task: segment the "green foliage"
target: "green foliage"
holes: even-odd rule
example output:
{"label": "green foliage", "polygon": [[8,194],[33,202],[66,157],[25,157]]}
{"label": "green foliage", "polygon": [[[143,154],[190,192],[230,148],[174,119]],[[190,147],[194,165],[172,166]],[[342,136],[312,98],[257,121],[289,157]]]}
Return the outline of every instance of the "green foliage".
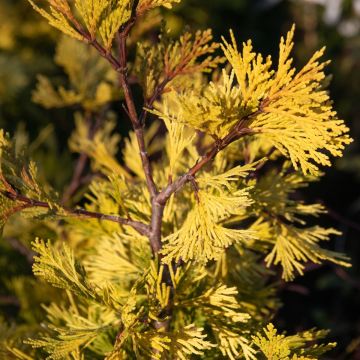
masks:
{"label": "green foliage", "polygon": [[[9,223],[4,235],[16,233],[8,217],[24,210],[38,220],[49,242],[36,239],[32,244],[33,273],[40,285],[47,283],[59,290],[60,296],[54,296],[42,306],[44,319],[42,330],[31,327],[20,345],[13,340],[19,333],[1,339],[5,353],[20,359],[189,359],[195,357],[210,359],[316,359],[333,347],[334,343],[314,344],[325,337],[326,332],[313,330],[292,335],[279,334],[271,322],[280,305],[276,293],[278,284],[272,276],[278,271],[271,265],[280,265],[286,282],[303,273],[307,262],[320,263],[326,261],[348,267],[348,259],[343,255],[320,247],[320,243],[340,233],[333,229],[307,225],[307,215],[317,216],[326,212],[323,206],[295,200],[293,194],[320,177],[319,166],[330,165],[329,156],[341,156],[345,145],[351,142],[347,127],[337,117],[324,86],[324,63],[319,62],[324,50],[318,51],[300,71],[296,72],[289,54],[293,47],[294,27],[280,42],[278,67],[273,70],[271,58],[254,53],[250,40],[239,50],[232,31],[231,42],[214,43],[211,31],[186,32],[177,40],[170,40],[163,32],[155,45],[143,34],[133,60],[127,50],[129,35],[149,10],[162,6],[168,9],[180,1],[143,0],[137,1],[86,1],[48,0],[42,4],[29,0],[33,7],[53,26],[74,39],[60,37],[54,59],[67,76],[67,84],[57,84],[56,79],[40,76],[32,99],[46,108],[76,107],[75,128],[69,140],[69,149],[79,155],[71,182],[61,198],[41,179],[33,162],[0,130],[0,226]],[[130,120],[133,129],[122,143],[118,133],[119,111],[109,111],[111,103],[124,100],[124,113]],[[137,82],[144,96],[134,96],[132,82]],[[26,223],[23,232],[34,233],[31,225]],[[22,283],[13,282],[9,288],[20,289]],[[83,206],[67,207],[68,202]],[[122,160],[118,157],[121,144]]]}

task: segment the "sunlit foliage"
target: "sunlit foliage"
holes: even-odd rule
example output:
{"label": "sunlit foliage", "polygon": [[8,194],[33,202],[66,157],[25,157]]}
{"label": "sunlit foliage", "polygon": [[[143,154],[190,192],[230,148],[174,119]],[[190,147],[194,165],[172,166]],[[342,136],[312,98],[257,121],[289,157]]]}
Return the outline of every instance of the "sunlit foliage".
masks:
{"label": "sunlit foliage", "polygon": [[[291,55],[295,26],[281,39],[277,66],[271,59],[255,52],[250,40],[239,47],[233,32],[220,43],[213,41],[211,30],[183,33],[178,40],[169,39],[163,30],[156,44],[147,39],[138,41],[134,60],[127,53],[127,38],[146,13],[158,7],[172,8],[179,0],[110,0],[74,1],[60,0],[28,1],[53,26],[69,37],[60,38],[54,59],[68,77],[68,83],[60,86],[51,78],[40,75],[32,98],[46,109],[76,107],[75,126],[68,146],[79,158],[71,184],[63,196],[55,192],[39,174],[36,166],[4,131],[0,130],[0,227],[14,231],[13,215],[17,213],[52,229],[46,242],[40,235],[32,242],[33,272],[40,284],[48,283],[61,293],[42,306],[47,316],[40,329],[36,327],[21,335],[21,345],[4,322],[0,337],[4,355],[21,359],[189,359],[194,357],[206,359],[317,359],[335,344],[316,344],[325,337],[326,332],[313,330],[292,335],[280,334],[271,322],[279,306],[272,275],[280,269],[282,278],[287,282],[303,274],[307,263],[329,262],[349,267],[347,256],[321,247],[321,243],[340,233],[336,230],[307,224],[307,217],[326,213],[323,206],[295,200],[294,193],[321,176],[320,166],[331,166],[330,156],[341,156],[345,146],[351,142],[347,127],[337,116],[324,85],[326,62],[320,62],[325,50],[320,50],[298,71],[293,67]],[[119,124],[127,118],[133,127],[125,140],[117,134]],[[133,96],[133,82],[143,89],[143,97]],[[116,104],[117,113],[108,109],[112,103]],[[123,101],[123,112],[119,115],[119,100]],[[26,223],[23,232],[31,227]]]}

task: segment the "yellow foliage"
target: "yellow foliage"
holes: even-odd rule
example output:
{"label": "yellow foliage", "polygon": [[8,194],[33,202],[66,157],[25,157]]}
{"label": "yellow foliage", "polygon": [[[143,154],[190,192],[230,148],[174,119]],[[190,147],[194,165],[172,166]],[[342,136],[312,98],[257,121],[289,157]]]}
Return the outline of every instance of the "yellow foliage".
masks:
{"label": "yellow foliage", "polygon": [[252,42],[249,40],[245,43],[243,45],[242,53],[239,52],[233,32],[230,32],[232,44],[227,43],[224,38],[222,48],[227,59],[231,65],[236,75],[236,77],[239,87],[239,93],[243,108],[248,109],[249,113],[256,111],[259,107],[260,101],[265,98],[268,91],[269,81],[275,72],[270,69],[272,64],[270,56],[264,59],[262,55],[253,52]]}
{"label": "yellow foliage", "polygon": [[[84,22],[92,37],[94,37],[99,23],[104,11],[109,5],[109,0],[75,0],[75,5]],[[124,1],[125,5],[129,2]]]}
{"label": "yellow foliage", "polygon": [[162,6],[166,8],[171,9],[174,4],[180,3],[181,0],[140,0],[138,5],[137,8],[137,13],[140,15],[149,10]]}
{"label": "yellow foliage", "polygon": [[[204,31],[197,31],[194,35],[188,32],[181,36],[179,40],[170,44],[166,49],[164,56],[165,74],[170,77],[174,76],[176,74],[187,74],[202,71],[209,72],[212,68],[216,68],[223,59],[219,57],[213,57],[212,55],[219,46],[217,42],[212,42],[213,38],[211,28]],[[197,64],[198,59],[202,59]],[[207,56],[203,59],[201,58]]]}
{"label": "yellow foliage", "polygon": [[98,55],[96,51],[88,46],[68,37],[62,36],[57,45],[55,59],[56,64],[62,67],[68,78],[68,86],[54,86],[49,78],[42,75],[38,75],[38,82],[36,88],[33,92],[32,97],[33,101],[47,108],[58,108],[76,105],[81,105],[84,109],[95,112],[105,105],[109,102],[119,97],[120,93],[115,87],[117,83],[117,77],[115,72],[107,62]]}
{"label": "yellow foliage", "polygon": [[204,351],[212,348],[217,346],[204,339],[206,338],[206,334],[203,334],[203,328],[197,328],[194,324],[190,324],[183,328],[177,335],[171,343],[170,348],[170,353],[177,358],[181,360],[187,360],[192,354],[199,355],[204,355]]}
{"label": "yellow foliage", "polygon": [[[330,166],[329,153],[333,156],[341,156],[345,145],[352,141],[348,135],[348,129],[341,120],[337,119],[327,92],[321,87],[325,76],[323,69],[327,63],[320,63],[319,58],[324,54],[324,49],[316,52],[306,65],[296,74],[289,57],[293,44],[294,27],[288,34],[286,40],[282,39],[280,45],[279,65],[276,71],[271,70],[272,62],[270,56],[264,60],[262,56],[254,52],[250,41],[244,44],[242,52],[238,50],[233,34],[231,32],[232,44],[225,41],[222,47],[226,57],[232,67],[230,75],[224,71],[220,80],[209,84],[199,91],[189,90],[178,93],[174,92],[168,94],[167,99],[173,108],[172,112],[176,115],[173,120],[210,134],[215,137],[224,137],[236,125],[241,124],[243,129],[264,139],[291,160],[296,170],[299,166],[304,173],[317,174],[319,165]],[[160,115],[166,117],[166,112]]]}
{"label": "yellow foliage", "polygon": [[39,255],[34,258],[33,270],[35,275],[46,280],[54,286],[60,288],[69,289],[78,295],[91,298],[96,298],[95,288],[86,282],[85,274],[83,270],[76,261],[72,250],[68,246],[64,245],[61,249],[57,249],[48,242],[45,242],[39,239],[36,239],[33,244],[33,248]]}
{"label": "yellow foliage", "polygon": [[155,91],[166,82],[166,86],[164,90],[172,87],[179,88],[179,82],[182,82],[183,87],[188,88],[190,83],[194,84],[197,79],[201,78],[201,73],[206,73],[217,67],[224,59],[214,54],[219,46],[219,44],[213,41],[212,31],[209,29],[204,31],[198,31],[195,33],[185,32],[178,40],[170,39],[165,32],[159,37],[159,41],[155,46],[144,43],[138,44],[135,72],[139,78],[144,90],[145,99],[151,99]]}
{"label": "yellow foliage", "polygon": [[228,199],[223,199],[221,204],[216,202],[222,198],[218,197],[212,201],[207,202],[206,194],[199,193],[200,199],[189,212],[184,223],[179,230],[163,239],[164,245],[162,252],[165,256],[163,262],[180,261],[178,260],[188,261],[193,259],[200,262],[206,262],[212,259],[217,259],[224,250],[232,244],[237,242],[241,242],[245,243],[255,236],[251,231],[226,228],[217,223],[222,217],[222,210],[233,212],[235,208],[228,206],[237,200],[239,204],[247,204],[243,196],[236,197],[236,195]]}
{"label": "yellow foliage", "polygon": [[[132,2],[129,0],[124,1],[120,0],[111,1],[107,0],[75,0],[75,6],[81,19],[85,24],[91,39],[95,39],[98,32],[104,44],[104,48],[109,51],[112,45],[115,36],[120,27],[128,21],[131,15],[131,8]],[[77,19],[72,8],[67,0],[47,0],[49,7],[49,11],[45,10],[37,5],[36,1],[28,0],[37,12],[39,12],[50,24],[66,34],[76,39],[84,41],[88,39],[86,31]]]}
{"label": "yellow foliage", "polygon": [[73,16],[71,11],[70,6],[66,0],[48,0],[49,8],[49,12],[43,9],[36,5],[35,1],[28,0],[35,10],[47,20],[51,26],[52,26],[63,32],[65,34],[82,41],[84,40],[83,36],[75,29],[69,21],[69,19],[73,20]]}
{"label": "yellow foliage", "polygon": [[[196,89],[190,92],[186,91],[178,93],[174,92],[169,93],[166,98],[171,105],[172,112],[174,113],[173,120],[180,123],[185,124],[195,129],[200,130],[220,138],[228,134],[230,129],[238,122],[240,118],[247,114],[247,110],[242,106],[240,89],[234,85],[234,72],[229,75],[224,70],[221,79],[218,83],[211,82],[202,89]],[[165,118],[169,116],[165,111],[160,110],[166,106],[162,105],[158,107],[160,111],[159,117]]]}
{"label": "yellow foliage", "polygon": [[311,343],[315,337],[320,338],[324,337],[327,333],[323,331],[310,331],[291,336],[279,335],[273,324],[270,323],[263,329],[264,335],[260,333],[253,337],[254,344],[259,348],[261,355],[270,360],[314,360],[318,359],[320,355],[334,347],[336,343],[331,343],[320,346],[315,345],[307,349],[306,346],[307,342]]}
{"label": "yellow foliage", "polygon": [[314,263],[320,263],[324,261],[329,261],[344,266],[350,266],[349,260],[346,256],[327,250],[321,248],[317,242],[329,240],[330,235],[337,235],[341,234],[333,229],[325,229],[317,226],[307,229],[303,229],[297,228],[283,224],[276,224],[273,229],[269,231],[274,241],[274,246],[272,250],[265,259],[268,266],[272,264],[281,264],[283,268],[283,278],[288,281],[294,279],[294,273],[297,272],[302,275],[304,267],[304,262],[310,261]]}
{"label": "yellow foliage", "polygon": [[166,141],[166,150],[169,160],[169,176],[172,177],[177,174],[178,167],[179,167],[181,158],[185,149],[187,149],[195,139],[195,134],[180,123],[172,120],[175,117],[169,111],[170,108],[165,101],[165,103],[161,105],[163,106],[163,113],[153,111],[153,113],[159,116],[164,122],[168,132],[168,135]]}
{"label": "yellow foliage", "polygon": [[[286,161],[281,170],[276,169],[272,169],[264,176],[257,181],[252,193],[253,203],[253,209],[257,216],[268,216],[272,218],[280,217],[285,220],[294,223],[305,225],[305,221],[301,218],[306,215],[318,216],[322,213],[326,213],[325,207],[320,204],[306,204],[301,200],[293,200],[291,197],[296,190],[307,187],[309,183],[319,179],[314,176],[304,176],[300,171],[294,172],[291,171],[291,163]],[[255,181],[251,181],[250,184],[255,184]]]}
{"label": "yellow foliage", "polygon": [[[124,44],[133,25],[144,12],[161,6],[170,8],[181,0],[47,0],[43,9],[37,0],[28,1],[53,26],[76,39],[91,43],[95,49],[89,50],[71,39],[60,39],[55,59],[69,77],[69,85],[56,87],[47,77],[41,76],[32,98],[47,108],[80,105],[81,111],[75,115],[75,129],[69,141],[69,148],[90,162],[92,181],[87,192],[80,200],[84,208],[63,207],[57,195],[40,182],[35,163],[27,160],[20,149],[0,129],[0,228],[13,213],[27,210],[32,218],[52,216],[62,220],[43,230],[57,238],[57,242],[35,240],[33,274],[65,292],[67,302],[54,302],[44,307],[47,314],[47,333],[26,343],[49,353],[48,359],[84,360],[85,356],[109,359],[188,359],[194,356],[209,359],[227,358],[231,359],[314,360],[334,345],[312,346],[313,341],[325,337],[325,332],[308,331],[291,336],[279,335],[273,325],[262,328],[279,306],[271,276],[276,272],[267,267],[281,264],[284,280],[292,280],[296,273],[303,274],[305,263],[329,261],[344,266],[349,265],[345,256],[320,247],[319,243],[339,234],[336,230],[316,226],[306,227],[305,215],[317,216],[325,211],[323,206],[294,200],[292,194],[318,177],[320,165],[330,165],[329,156],[341,156],[344,146],[349,143],[348,128],[338,119],[323,85],[325,62],[319,61],[325,50],[318,51],[299,72],[294,69],[290,55],[293,45],[294,28],[280,41],[279,60],[275,69],[271,59],[255,52],[250,40],[239,49],[232,31],[229,42],[223,39],[222,49],[229,64],[221,68],[224,58],[215,55],[219,45],[213,39],[211,30],[184,33],[178,40],[170,40],[163,34],[155,47],[150,41],[140,44],[133,69],[136,76],[128,77],[126,51],[119,54],[112,50],[116,34],[123,36]],[[107,108],[121,93],[119,78],[124,96],[125,107],[134,129],[124,141],[121,163],[118,158],[120,138],[115,132],[116,118]],[[131,90],[133,77],[143,88],[143,105],[137,106]],[[8,351],[21,359],[27,359],[21,350],[9,347]],[[149,126],[146,111],[157,117]],[[281,163],[280,156],[284,156],[290,160]],[[25,143],[20,136],[17,144]]]}
{"label": "yellow foliage", "polygon": [[[141,266],[144,266],[143,262],[138,264],[134,263],[134,255],[131,250],[131,247],[140,246],[144,247],[146,243],[146,238],[142,238],[139,234],[137,237],[133,236],[129,245],[127,243],[126,235],[115,233],[112,235],[104,236],[98,240],[95,246],[96,250],[96,254],[88,257],[83,263],[93,283],[104,284],[108,283],[115,284],[121,283],[122,288],[126,288],[126,284],[137,279],[141,275],[143,270]],[[105,256],[107,260],[106,264],[102,263]]]}
{"label": "yellow foliage", "polygon": [[243,45],[243,53],[239,54],[233,34],[231,44],[224,42],[223,48],[225,55],[235,71],[244,105],[250,112],[249,120],[246,125],[255,133],[265,137],[274,146],[286,156],[290,158],[296,170],[299,166],[303,172],[315,174],[318,172],[318,165],[330,166],[329,156],[323,151],[325,150],[333,156],[341,156],[344,145],[349,144],[351,140],[348,135],[348,130],[343,121],[338,119],[330,101],[328,93],[322,88],[322,82],[325,77],[324,68],[328,62],[318,62],[324,53],[324,49],[317,51],[304,67],[297,74],[292,65],[293,60],[289,57],[293,46],[294,26],[285,39],[281,38],[278,67],[276,71],[270,70],[271,62],[270,57],[264,62],[261,56],[254,53],[252,49],[251,41]]}
{"label": "yellow foliage", "polygon": [[[122,25],[126,23],[129,19],[131,15],[131,0],[118,0],[112,3],[116,4],[107,8],[106,13],[102,22],[99,29],[99,32],[103,42],[106,50],[110,51],[115,35]],[[109,3],[108,1],[105,2]]]}
{"label": "yellow foliage", "polygon": [[32,100],[36,103],[40,104],[46,108],[59,108],[73,105],[81,102],[82,96],[74,91],[72,90],[68,90],[61,86],[56,90],[50,80],[46,77],[38,74],[37,79],[37,88],[33,93]]}
{"label": "yellow foliage", "polygon": [[95,170],[99,170],[105,174],[115,174],[129,177],[128,173],[118,162],[115,157],[118,149],[118,142],[121,140],[118,134],[112,134],[115,124],[111,119],[105,122],[103,126],[95,135],[93,139],[89,138],[89,129],[85,119],[78,113],[75,119],[76,128],[69,141],[69,147],[73,152],[84,153],[88,155],[92,161],[92,164]]}

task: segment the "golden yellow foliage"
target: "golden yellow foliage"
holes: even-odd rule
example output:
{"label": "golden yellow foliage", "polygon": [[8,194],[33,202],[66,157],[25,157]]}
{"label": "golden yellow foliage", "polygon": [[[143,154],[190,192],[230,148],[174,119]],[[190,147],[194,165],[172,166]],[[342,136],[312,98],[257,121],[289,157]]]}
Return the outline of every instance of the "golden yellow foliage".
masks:
{"label": "golden yellow foliage", "polygon": [[[171,8],[181,0],[29,0],[32,6],[54,27],[85,44],[63,37],[59,42],[54,59],[68,77],[67,86],[56,86],[46,76],[40,76],[32,98],[46,108],[76,106],[75,127],[69,140],[70,151],[80,154],[69,188],[71,195],[60,198],[40,177],[34,162],[28,160],[21,145],[28,143],[20,138],[17,145],[0,129],[0,228],[17,212],[40,221],[56,218],[45,230],[55,241],[34,240],[33,274],[64,293],[45,306],[47,328],[43,335],[38,332],[25,342],[32,347],[31,354],[48,354],[48,359],[160,359],[220,358],[253,360],[263,358],[276,360],[317,359],[334,345],[313,345],[314,341],[325,336],[325,332],[309,331],[290,336],[280,335],[272,324],[263,328],[279,307],[273,265],[281,265],[283,278],[287,281],[304,272],[305,264],[328,261],[349,267],[347,256],[320,247],[320,243],[340,232],[318,226],[306,227],[306,216],[317,216],[326,212],[323,206],[294,199],[294,193],[318,177],[320,166],[330,166],[330,156],[341,156],[345,145],[351,142],[345,122],[338,119],[324,85],[326,62],[320,62],[324,49],[317,51],[303,68],[296,72],[290,53],[293,47],[294,26],[280,42],[278,65],[274,67],[271,59],[255,52],[250,40],[238,47],[233,33],[220,45],[214,41],[211,30],[184,33],[179,39],[169,39],[163,31],[156,46],[152,40],[139,43],[134,64],[128,56],[129,34],[144,13],[158,7]],[[5,344],[7,353],[28,360],[23,352],[2,339],[3,328],[0,320],[0,345]],[[116,130],[124,125],[125,114],[130,119],[132,130],[122,143]],[[133,83],[143,90],[142,94],[133,96]],[[124,101],[123,112],[118,114],[119,100]],[[69,201],[83,206],[66,207]],[[221,48],[226,58],[216,54]]]}

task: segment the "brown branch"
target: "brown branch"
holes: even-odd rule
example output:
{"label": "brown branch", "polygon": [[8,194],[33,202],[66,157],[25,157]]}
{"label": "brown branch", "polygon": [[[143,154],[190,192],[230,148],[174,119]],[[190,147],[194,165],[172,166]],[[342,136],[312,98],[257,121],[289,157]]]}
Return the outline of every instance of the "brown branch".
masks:
{"label": "brown branch", "polygon": [[[183,175],[173,182],[171,183],[156,196],[153,200],[153,210],[151,224],[151,240],[152,244],[156,244],[157,248],[161,249],[162,245],[161,240],[161,232],[163,212],[167,202],[171,195],[178,191],[188,182],[194,183],[195,175],[213,160],[219,152],[226,148],[230,144],[244,136],[252,133],[252,130],[246,127],[248,121],[262,112],[263,104],[259,109],[259,110],[240,120],[224,138],[216,140],[210,149],[194,166],[189,169],[187,173]],[[266,100],[262,103],[265,104]]]}
{"label": "brown branch", "polygon": [[154,253],[158,253],[162,249],[161,234],[161,230],[163,218],[163,213],[167,202],[171,195],[178,191],[188,182],[194,183],[196,174],[199,171],[214,159],[219,152],[226,148],[230,144],[244,136],[252,133],[253,132],[244,125],[253,117],[257,116],[262,110],[267,100],[264,100],[258,111],[257,111],[240,120],[229,133],[229,134],[222,139],[216,140],[210,150],[185,174],[170,184],[152,199],[152,208],[151,229],[150,240]]}
{"label": "brown branch", "polygon": [[[150,161],[146,149],[144,135],[144,124],[147,114],[144,109],[139,119],[135,106],[134,100],[128,79],[127,70],[127,57],[126,40],[137,18],[136,9],[136,5],[134,5],[131,18],[126,24],[121,27],[118,33],[118,43],[119,61],[111,53],[102,47],[97,40],[91,37],[91,35],[78,24],[75,24],[76,28],[84,37],[112,66],[119,74],[120,83],[124,92],[125,101],[127,106],[127,111],[137,138],[141,159],[148,188],[150,193],[152,205],[152,215],[149,234],[148,234],[151,246],[154,254],[158,253],[162,248],[161,237],[161,230],[163,214],[166,203],[170,196],[181,189],[188,181],[193,181],[196,173],[213,160],[218,153],[230,144],[243,136],[252,132],[251,130],[245,127],[247,120],[261,112],[266,101],[265,100],[258,111],[246,117],[238,122],[226,137],[215,142],[212,148],[185,174],[159,192],[153,179]],[[162,93],[168,83],[172,78],[171,73],[157,86],[152,97],[145,101],[145,106],[151,107],[156,100]]]}
{"label": "brown branch", "polygon": [[122,88],[124,92],[125,101],[127,106],[127,111],[129,115],[137,140],[140,152],[140,155],[148,188],[152,199],[157,193],[157,188],[153,179],[151,166],[148,154],[147,154],[144,135],[144,128],[142,123],[139,118],[135,107],[134,100],[131,89],[129,85],[127,74],[127,59],[126,40],[131,27],[127,26],[118,33],[119,57],[120,68],[122,69],[119,73],[119,77]]}
{"label": "brown branch", "polygon": [[[132,227],[142,235],[149,236],[150,232],[149,226],[143,223],[129,219],[126,219],[116,215],[112,215],[89,211],[80,208],[76,209],[68,208],[63,206],[64,215],[77,217],[82,218],[87,218],[91,219],[104,220],[118,223],[119,224]],[[56,211],[57,210],[52,209],[48,203],[41,201],[29,198],[23,195],[19,194],[15,194],[5,191],[1,191],[2,195],[3,195],[12,200],[17,201],[22,203],[21,209],[35,207],[43,208]]]}
{"label": "brown branch", "polygon": [[152,207],[151,228],[151,232],[149,238],[152,248],[152,249],[155,254],[159,253],[162,247],[161,236],[162,232],[161,231],[163,215],[165,207],[165,203],[161,203],[154,198],[152,202]]}
{"label": "brown branch", "polygon": [[145,125],[147,114],[148,116],[148,110],[152,108],[156,100],[164,93],[165,89],[168,84],[175,76],[166,76],[156,87],[153,94],[149,99],[145,100],[144,108],[143,109],[140,118],[140,124]]}
{"label": "brown branch", "polygon": [[215,140],[213,144],[206,154],[191,168],[183,175],[160,192],[157,196],[155,200],[160,203],[165,204],[171,195],[178,191],[189,181],[193,181],[196,174],[214,159],[219,152],[223,150],[232,143],[247,135],[254,134],[253,130],[246,126],[250,120],[262,113],[269,101],[269,99],[265,97],[260,104],[259,109],[241,119],[237,123],[224,138]]}
{"label": "brown branch", "polygon": [[260,110],[239,121],[237,125],[223,138],[216,141],[214,143],[208,152],[186,173],[170,184],[156,196],[156,201],[160,203],[165,204],[172,194],[178,191],[188,182],[193,180],[196,174],[214,159],[218,153],[224,149],[229,145],[242,137],[253,133],[251,129],[245,127],[246,122],[252,117],[258,115],[260,112]]}
{"label": "brown branch", "polygon": [[69,185],[64,192],[61,200],[62,204],[64,204],[68,203],[70,199],[77,191],[81,183],[82,175],[87,163],[88,157],[89,156],[85,153],[81,153],[76,163],[74,171],[73,176]]}
{"label": "brown branch", "polygon": [[153,179],[150,161],[146,150],[143,127],[138,117],[131,89],[129,85],[127,70],[127,59],[126,40],[136,20],[136,15],[133,15],[130,20],[126,24],[122,26],[118,33],[119,61],[95,39],[84,29],[80,26],[76,28],[81,34],[98,52],[98,53],[108,61],[115,71],[119,73],[119,78],[121,86],[123,90],[128,114],[137,138],[142,164],[143,166],[147,184],[151,197],[154,197],[157,193],[157,189]]}
{"label": "brown branch", "polygon": [[[143,124],[141,122],[139,118],[135,107],[134,100],[128,79],[127,68],[127,55],[126,40],[132,28],[136,21],[137,17],[136,9],[139,1],[134,1],[132,11],[132,15],[128,22],[121,27],[118,32],[118,44],[119,60],[114,57],[111,52],[106,50],[101,44],[76,21],[71,21],[77,30],[88,42],[92,46],[96,49],[101,56],[105,58],[119,75],[120,84],[123,90],[128,114],[134,130],[137,140],[147,185],[152,201],[158,193],[156,185],[153,179],[151,166],[149,157],[146,149]],[[150,243],[153,251],[155,253],[161,248],[161,244],[155,244],[151,241],[153,237],[149,234]],[[151,232],[154,233],[153,229]]]}
{"label": "brown branch", "polygon": [[[87,176],[84,173],[85,168],[88,161],[89,157],[86,153],[81,153],[79,157],[76,162],[73,175],[71,181],[69,185],[65,190],[62,197],[61,203],[65,205],[78,190],[83,183],[83,178]],[[103,120],[104,113],[98,115],[95,122],[92,122],[92,114],[87,112],[86,117],[88,129],[88,134],[87,136],[89,140],[93,139]]]}
{"label": "brown branch", "polygon": [[11,305],[12,306],[20,307],[20,302],[17,297],[10,295],[0,295],[0,305],[3,306]]}
{"label": "brown branch", "polygon": [[[158,254],[162,248],[161,235],[162,237],[162,226],[164,210],[168,199],[177,191],[178,191],[189,181],[195,184],[195,175],[203,168],[214,159],[216,155],[230,144],[245,135],[253,132],[246,127],[247,122],[252,116],[256,116],[256,112],[240,120],[229,133],[229,134],[222,139],[216,141],[211,149],[185,174],[159,192],[153,178],[151,166],[149,157],[146,151],[146,147],[144,135],[144,126],[147,114],[146,107],[150,108],[158,98],[164,91],[167,85],[176,74],[168,74],[161,83],[159,83],[150,99],[146,99],[141,115],[139,117],[135,106],[132,92],[129,83],[127,71],[127,52],[126,41],[130,31],[136,20],[136,5],[134,5],[131,18],[118,32],[118,60],[109,52],[104,49],[97,41],[84,31],[82,31],[83,35],[89,42],[93,46],[97,49],[100,55],[107,59],[112,66],[119,74],[119,81],[124,93],[127,113],[134,129],[140,151],[140,155],[148,189],[151,197],[152,211],[150,227],[142,223],[130,224],[140,232],[147,235],[154,255]],[[67,211],[71,214],[89,217],[89,212],[82,210],[74,210],[68,209]],[[170,321],[158,323],[158,327],[168,329]],[[97,214],[102,219],[111,215],[98,214],[92,213],[91,216],[97,218]],[[116,218],[118,222],[129,225],[129,220]],[[168,282],[171,280],[169,275],[164,275],[163,281]],[[259,111],[262,111],[262,106]]]}
{"label": "brown branch", "polygon": [[325,205],[323,201],[320,201],[325,207],[327,211],[328,216],[329,216],[341,223],[357,231],[358,232],[360,232],[360,224],[352,220],[345,217],[334,210]]}

